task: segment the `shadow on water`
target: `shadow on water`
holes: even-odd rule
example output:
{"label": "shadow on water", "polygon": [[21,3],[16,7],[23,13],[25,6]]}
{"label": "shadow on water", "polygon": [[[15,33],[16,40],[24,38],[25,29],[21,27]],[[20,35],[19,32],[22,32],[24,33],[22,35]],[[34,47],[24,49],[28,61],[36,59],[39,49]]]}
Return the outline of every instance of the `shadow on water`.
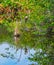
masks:
{"label": "shadow on water", "polygon": [[50,37],[43,36],[33,37],[31,37],[28,33],[27,35],[24,33],[25,34],[19,37],[12,36],[14,35],[12,33],[8,33],[8,31],[3,31],[5,32],[1,31],[3,32],[0,31],[0,65],[10,65],[8,64],[13,65],[54,65],[54,36]]}

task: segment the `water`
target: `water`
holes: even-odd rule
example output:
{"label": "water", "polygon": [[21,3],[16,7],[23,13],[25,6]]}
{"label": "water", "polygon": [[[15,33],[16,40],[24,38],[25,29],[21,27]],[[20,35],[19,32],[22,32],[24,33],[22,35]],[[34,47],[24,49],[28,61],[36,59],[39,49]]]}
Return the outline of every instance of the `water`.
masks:
{"label": "water", "polygon": [[1,44],[0,45],[0,65],[23,65],[21,64],[26,65],[27,65],[31,63],[37,63],[35,62],[31,62],[28,60],[28,56],[29,58],[30,54],[34,54],[35,52],[35,50],[33,49],[28,49],[27,52],[28,50],[27,54],[25,54],[25,50],[22,48],[16,49],[16,47],[12,45],[8,44],[10,43],[4,42]]}

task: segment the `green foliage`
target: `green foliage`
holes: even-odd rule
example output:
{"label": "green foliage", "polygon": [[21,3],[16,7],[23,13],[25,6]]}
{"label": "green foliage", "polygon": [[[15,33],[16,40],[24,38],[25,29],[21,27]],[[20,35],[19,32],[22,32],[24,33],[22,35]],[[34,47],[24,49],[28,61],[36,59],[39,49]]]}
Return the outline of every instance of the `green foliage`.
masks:
{"label": "green foliage", "polygon": [[5,7],[12,4],[11,0],[2,0],[1,2],[3,5]]}
{"label": "green foliage", "polygon": [[[53,16],[54,12],[54,0],[28,0],[30,1],[24,0],[19,0],[21,1],[17,0],[16,1],[12,0],[14,1],[10,0],[2,0],[4,1],[1,0],[0,3],[4,5],[3,7],[5,7],[9,6],[11,10],[14,9],[14,10],[15,11],[10,13],[14,16],[14,19],[10,18],[12,17],[7,17],[7,14],[2,14],[8,18],[5,18],[3,22],[4,27],[5,25],[6,27],[9,32],[13,32],[16,26],[17,26],[18,30],[21,32],[22,38],[21,36],[22,42],[24,39],[24,43],[26,42],[29,43],[27,42],[32,43],[32,40],[31,42],[33,35],[36,37],[36,35],[46,35],[47,32],[48,34],[48,30],[49,28],[50,32],[54,32],[54,26],[53,28],[54,24],[54,14]],[[25,21],[25,17],[28,16],[28,19],[26,23]],[[50,30],[50,26],[52,26],[52,30]],[[16,22],[17,21],[20,23],[16,24]],[[35,37],[33,41],[36,40]],[[18,9],[16,12],[15,9]]]}
{"label": "green foliage", "polygon": [[[40,65],[53,65],[54,63],[54,34],[50,34],[53,33],[54,33],[54,0],[0,0],[0,3],[5,10],[6,7],[10,7],[11,12],[8,12],[9,10],[6,12],[8,13],[4,13],[4,11],[1,16],[3,16],[4,19],[0,21],[0,42],[6,41],[12,43],[17,43],[15,44],[18,48],[18,46],[20,47],[21,45],[21,49],[23,46],[23,48],[27,46],[30,48],[34,48],[36,51],[34,55],[31,54],[31,57],[27,58],[31,61],[39,62],[37,63]],[[15,28],[19,29],[17,30],[20,31],[20,35],[19,39],[21,40],[13,40],[12,38],[14,34],[15,30]],[[26,22],[25,19],[26,15],[28,18],[28,19]],[[35,49],[42,49],[42,52],[41,52],[38,50]],[[11,17],[12,15],[13,17],[13,18]],[[13,12],[11,11],[14,10]],[[8,15],[10,14],[11,16]]]}

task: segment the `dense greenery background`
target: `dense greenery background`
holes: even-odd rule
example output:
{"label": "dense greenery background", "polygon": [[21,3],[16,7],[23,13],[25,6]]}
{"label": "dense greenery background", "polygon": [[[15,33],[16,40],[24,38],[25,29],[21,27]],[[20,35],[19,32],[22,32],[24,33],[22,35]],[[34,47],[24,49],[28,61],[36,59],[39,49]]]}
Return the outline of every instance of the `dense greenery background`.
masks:
{"label": "dense greenery background", "polygon": [[[39,65],[54,65],[54,0],[0,0],[0,31],[1,29],[0,34],[0,42],[5,41],[9,40],[7,41],[12,43],[20,43],[19,46],[24,47],[28,46],[30,48],[34,48],[36,50],[40,48],[42,49],[42,52],[38,51],[33,55],[31,54],[32,57],[27,58],[31,61],[37,61]],[[20,34],[20,40],[21,41],[17,42],[18,41],[14,42],[13,36],[14,34],[14,31],[17,26],[17,28]],[[16,46],[19,44],[15,44]]]}

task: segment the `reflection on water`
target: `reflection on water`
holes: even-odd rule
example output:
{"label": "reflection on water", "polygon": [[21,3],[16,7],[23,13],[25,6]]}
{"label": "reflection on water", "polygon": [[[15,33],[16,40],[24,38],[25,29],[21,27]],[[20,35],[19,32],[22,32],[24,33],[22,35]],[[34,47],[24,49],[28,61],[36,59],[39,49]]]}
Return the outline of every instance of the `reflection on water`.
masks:
{"label": "reflection on water", "polygon": [[[0,65],[10,65],[8,64],[13,65],[23,65],[21,64],[26,65],[30,64],[28,63],[33,63],[29,61],[28,58],[30,55],[30,54],[34,54],[35,52],[35,50],[33,49],[28,49],[28,53],[26,55],[25,52],[24,48],[22,48],[16,49],[16,47],[7,43],[8,42],[2,42],[4,43],[0,44]],[[17,50],[17,51],[16,52],[16,50]],[[34,61],[34,63],[35,63],[35,62]]]}

